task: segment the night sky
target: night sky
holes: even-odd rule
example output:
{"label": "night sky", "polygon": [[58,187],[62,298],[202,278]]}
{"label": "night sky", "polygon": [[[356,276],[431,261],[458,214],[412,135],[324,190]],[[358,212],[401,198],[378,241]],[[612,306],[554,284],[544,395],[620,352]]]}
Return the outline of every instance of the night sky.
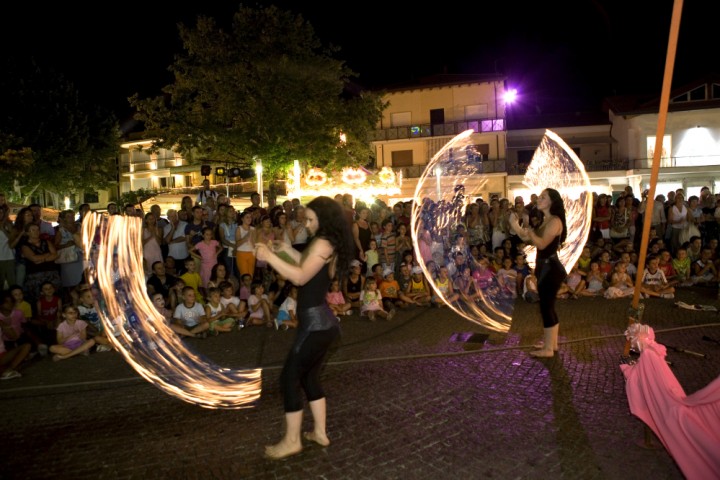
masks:
{"label": "night sky", "polygon": [[[342,47],[337,56],[358,74],[357,82],[374,89],[442,72],[474,74],[501,73],[509,77],[508,82],[517,86],[524,104],[535,111],[566,111],[598,109],[604,97],[613,94],[660,93],[673,4],[671,0],[646,1],[618,1],[500,2],[462,2],[421,3],[367,1],[338,4],[332,10],[303,2],[274,2],[278,7],[299,13],[310,22],[321,42]],[[166,69],[180,48],[176,25],[179,21],[191,26],[199,13],[215,17],[220,24],[228,24],[239,3],[227,1],[205,0],[167,8],[147,1],[128,0],[124,2],[92,3],[82,10],[57,1],[44,6],[28,1],[0,6],[3,22],[0,41],[3,56],[33,56],[71,78],[86,99],[113,109],[121,118],[130,111],[126,98],[137,92],[145,97],[158,94],[162,86],[172,81]],[[717,53],[717,24],[720,2],[684,1],[673,87],[710,73],[720,72],[720,57]]]}

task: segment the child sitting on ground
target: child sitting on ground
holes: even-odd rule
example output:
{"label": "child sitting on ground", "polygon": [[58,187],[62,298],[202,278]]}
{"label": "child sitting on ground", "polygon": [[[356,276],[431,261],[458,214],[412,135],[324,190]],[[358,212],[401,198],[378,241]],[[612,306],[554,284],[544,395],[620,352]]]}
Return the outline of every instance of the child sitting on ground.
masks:
{"label": "child sitting on ground", "polygon": [[395,308],[405,308],[414,303],[414,301],[408,297],[401,291],[399,283],[394,279],[394,271],[386,268],[383,273],[383,279],[378,286],[378,289],[383,299],[383,306],[386,311],[392,313]]}
{"label": "child sitting on ground", "polygon": [[208,288],[208,299],[205,306],[205,311],[207,320],[209,323],[209,332],[213,335],[217,335],[222,332],[226,333],[231,331],[235,323],[235,319],[226,314],[226,310],[221,301],[221,293],[219,288],[215,287]]}
{"label": "child sitting on ground", "polygon": [[648,262],[643,275],[640,289],[645,299],[649,296],[659,297],[669,299],[674,298],[674,287],[668,285],[668,283],[663,273],[658,267],[659,260],[657,256],[648,257]]}
{"label": "child sitting on ground", "polygon": [[[19,365],[29,356],[31,348],[31,343],[23,343],[6,349],[5,342],[0,340],[0,373],[0,380],[7,380],[20,377],[22,376],[18,370]],[[12,339],[16,338],[19,334],[15,329],[11,322],[0,321],[0,337]],[[6,311],[16,312],[23,318],[22,312],[15,308],[15,301],[11,293],[7,292],[6,296],[2,298],[2,309]]]}
{"label": "child sitting on ground", "polygon": [[329,290],[326,294],[326,300],[328,305],[336,316],[352,315],[351,304],[350,302],[346,301],[340,288],[339,280],[336,278],[331,281]]}
{"label": "child sitting on ground", "polygon": [[377,284],[374,277],[367,277],[364,288],[361,294],[362,304],[360,311],[361,316],[367,315],[370,321],[375,321],[377,316],[388,320],[392,319],[392,315],[385,311],[382,304],[382,296],[377,288]]}
{"label": "child sitting on ground", "polygon": [[96,352],[108,352],[112,350],[106,331],[97,311],[95,298],[90,286],[85,286],[83,290],[78,295],[78,301],[77,306],[79,314],[79,318],[87,323],[87,336],[95,341],[96,347]]}
{"label": "child sitting on ground", "polygon": [[672,261],[672,266],[676,275],[675,279],[679,286],[691,286],[692,282],[690,278],[692,269],[692,263],[687,253],[687,248],[681,245],[676,252],[676,256]]}
{"label": "child sitting on ground", "polygon": [[634,295],[634,286],[631,278],[627,271],[627,265],[623,262],[619,262],[615,264],[614,271],[611,277],[610,286],[605,290],[604,297],[608,299],[612,299],[630,297]]}
{"label": "child sitting on ground", "polygon": [[413,300],[418,306],[429,306],[431,297],[430,288],[420,266],[413,266],[411,272],[411,280],[408,285],[406,292],[405,291],[406,296]]}
{"label": "child sitting on ground", "polygon": [[261,325],[265,325],[268,327],[274,327],[274,322],[271,313],[271,309],[269,299],[264,293],[264,286],[260,283],[253,283],[251,289],[251,293],[248,299],[248,305],[249,315],[245,326]]}
{"label": "child sitting on ground", "polygon": [[566,277],[557,294],[558,298],[569,298],[577,299],[586,286],[585,282],[579,269],[579,265],[576,263]]}
{"label": "child sitting on ground", "polygon": [[184,286],[182,293],[182,301],[176,308],[173,314],[173,318],[175,323],[187,330],[190,336],[198,338],[205,338],[209,325],[203,305],[196,301],[196,290],[191,286]]}
{"label": "child sitting on ground", "polygon": [[537,278],[535,275],[534,270],[530,270],[530,273],[526,276],[524,280],[523,293],[523,297],[526,302],[531,303],[535,303],[540,301],[537,283]]}
{"label": "child sitting on ground", "polygon": [[283,302],[280,306],[277,316],[275,319],[275,328],[278,329],[286,330],[290,328],[297,328],[299,322],[298,321],[296,313],[297,305],[297,294],[298,290],[296,286],[291,285],[288,294]]}
{"label": "child sitting on ground", "polygon": [[153,293],[151,299],[153,304],[158,312],[162,317],[166,325],[170,327],[174,332],[180,335],[190,337],[194,335],[179,324],[173,322],[173,312],[165,307],[165,298],[162,293]]}
{"label": "child sitting on ground", "polygon": [[221,296],[220,301],[224,308],[226,316],[233,318],[237,321],[238,329],[244,328],[245,324],[245,320],[249,312],[248,313],[247,303],[234,294],[234,285],[228,281],[224,281],[219,284],[219,288],[221,292]]}
{"label": "child sitting on ground", "polygon": [[599,263],[596,261],[592,261],[590,265],[590,270],[585,277],[586,283],[586,287],[580,293],[581,296],[590,296],[590,297],[603,295],[605,290],[605,283],[603,274],[599,271]]}
{"label": "child sitting on ground", "polygon": [[95,346],[95,341],[91,339],[87,339],[87,323],[79,318],[79,312],[76,305],[68,304],[63,307],[62,314],[63,321],[57,326],[57,344],[50,346],[50,352],[54,353],[53,360],[57,361],[66,359],[81,354],[87,355],[94,344]]}

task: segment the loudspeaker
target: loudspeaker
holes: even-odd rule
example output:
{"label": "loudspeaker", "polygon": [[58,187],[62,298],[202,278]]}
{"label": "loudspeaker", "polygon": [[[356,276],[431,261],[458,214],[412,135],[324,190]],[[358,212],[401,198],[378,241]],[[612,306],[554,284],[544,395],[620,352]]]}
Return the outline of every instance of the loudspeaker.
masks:
{"label": "loudspeaker", "polygon": [[211,173],[211,166],[209,165],[202,165],[201,168],[201,175],[205,176],[209,176]]}

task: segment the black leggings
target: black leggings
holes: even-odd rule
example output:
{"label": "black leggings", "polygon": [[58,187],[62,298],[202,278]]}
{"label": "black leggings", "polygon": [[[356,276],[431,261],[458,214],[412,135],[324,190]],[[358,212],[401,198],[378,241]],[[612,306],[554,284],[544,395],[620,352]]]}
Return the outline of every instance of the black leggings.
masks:
{"label": "black leggings", "polygon": [[536,268],[536,274],[538,282],[539,306],[544,328],[551,328],[559,323],[558,317],[555,308],[557,293],[566,275],[565,269],[556,257],[548,259],[538,260]]}
{"label": "black leggings", "polygon": [[309,332],[298,348],[291,348],[282,371],[280,380],[284,401],[284,409],[286,413],[299,411],[303,409],[303,402],[301,396],[301,390],[305,392],[308,403],[325,397],[325,395],[319,381],[319,377],[323,361],[330,346],[339,334],[339,327],[334,327],[327,330]]}

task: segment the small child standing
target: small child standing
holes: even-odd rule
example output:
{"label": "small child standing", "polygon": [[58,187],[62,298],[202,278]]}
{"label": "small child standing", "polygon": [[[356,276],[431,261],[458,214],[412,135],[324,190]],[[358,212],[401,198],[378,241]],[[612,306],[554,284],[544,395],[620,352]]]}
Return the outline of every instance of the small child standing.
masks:
{"label": "small child standing", "polygon": [[362,304],[360,311],[361,316],[367,315],[370,321],[376,321],[376,315],[388,320],[389,314],[383,309],[382,302],[382,296],[377,288],[377,284],[374,277],[368,277],[365,282],[364,289],[361,294]]}
{"label": "small child standing", "polygon": [[326,300],[328,305],[336,316],[352,315],[351,304],[350,302],[346,301],[340,288],[340,281],[336,278],[331,281],[329,290],[326,294]]}
{"label": "small child standing", "polygon": [[[196,290],[191,286],[184,286],[182,294],[182,302],[176,308],[173,315],[175,322],[186,329],[191,336],[198,338],[205,338],[206,332],[209,328],[204,307],[200,303],[196,301]],[[191,262],[195,262],[190,259]]]}
{"label": "small child standing", "polygon": [[241,280],[241,284],[239,290],[239,299],[246,302],[249,298],[251,294],[252,280],[252,276],[246,273],[242,275]]}
{"label": "small child standing", "polygon": [[202,240],[193,246],[190,253],[192,257],[200,261],[200,275],[203,288],[207,290],[213,268],[217,263],[218,256],[223,250],[218,241],[214,237],[214,233],[211,227],[207,226],[202,229]]}
{"label": "small child standing", "polygon": [[276,329],[286,330],[290,328],[297,328],[298,324],[298,321],[296,313],[297,305],[297,296],[298,290],[296,286],[292,285],[289,290],[288,294],[280,306],[274,322]]}
{"label": "small child standing", "polygon": [[193,257],[189,256],[185,261],[186,272],[179,277],[185,284],[185,288],[190,287],[195,291],[195,297],[194,301],[204,304],[204,296],[203,298],[204,289],[201,276],[196,270],[196,263]]}
{"label": "small child standing", "polygon": [[251,294],[248,299],[248,304],[249,314],[247,322],[248,326],[265,324],[268,327],[274,327],[274,322],[271,316],[270,303],[267,295],[264,294],[264,286],[260,283],[256,283],[252,285]]}
{"label": "small child standing", "polygon": [[56,294],[56,287],[50,282],[44,282],[41,287],[40,292],[40,296],[37,302],[38,323],[47,330],[55,330],[61,319],[62,303],[60,296]]}
{"label": "small child standing", "polygon": [[370,239],[369,244],[369,249],[364,252],[366,260],[366,271],[372,271],[373,267],[379,263],[379,253],[377,241],[374,239]]}
{"label": "small child standing", "polygon": [[226,314],[226,310],[221,301],[221,293],[219,288],[213,287],[208,290],[208,300],[205,306],[206,317],[209,323],[209,330],[211,334],[216,335],[222,332],[226,333],[231,331],[235,323],[235,319]]}
{"label": "small child standing", "polygon": [[57,327],[57,344],[50,346],[50,352],[54,353],[53,360],[56,361],[63,360],[81,354],[87,355],[94,344],[95,346],[95,341],[91,339],[87,339],[87,323],[79,318],[79,312],[76,306],[67,303],[63,308],[61,313],[63,320]]}

